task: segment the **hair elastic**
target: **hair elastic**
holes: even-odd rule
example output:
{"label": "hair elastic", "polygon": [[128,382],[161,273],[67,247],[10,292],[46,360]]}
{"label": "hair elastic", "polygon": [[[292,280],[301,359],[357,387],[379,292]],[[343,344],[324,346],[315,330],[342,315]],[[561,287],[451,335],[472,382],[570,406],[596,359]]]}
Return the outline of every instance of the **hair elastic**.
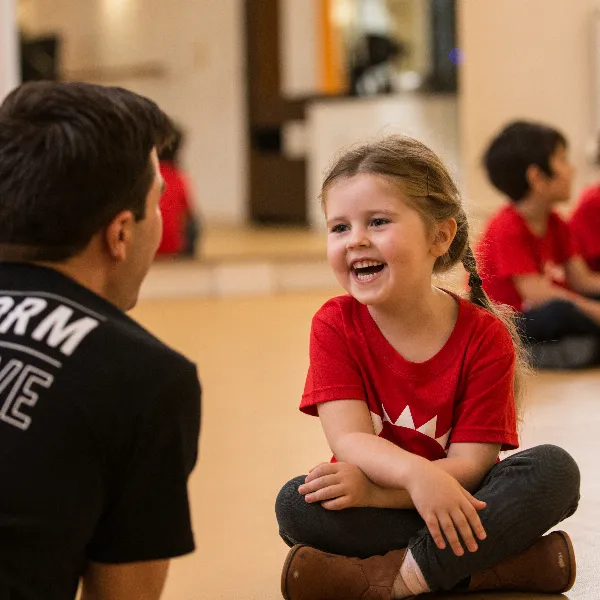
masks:
{"label": "hair elastic", "polygon": [[479,275],[475,273],[471,273],[469,276],[468,283],[469,287],[481,287],[482,285],[482,280]]}

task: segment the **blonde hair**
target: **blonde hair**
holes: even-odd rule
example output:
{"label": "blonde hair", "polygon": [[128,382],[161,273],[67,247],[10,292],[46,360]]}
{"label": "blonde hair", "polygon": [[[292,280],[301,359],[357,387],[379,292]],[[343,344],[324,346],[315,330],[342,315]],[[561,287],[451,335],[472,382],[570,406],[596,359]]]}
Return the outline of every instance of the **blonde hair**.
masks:
{"label": "blonde hair", "polygon": [[529,367],[527,355],[517,330],[512,309],[503,305],[494,304],[484,291],[477,267],[477,262],[469,241],[469,225],[459,190],[442,161],[434,152],[422,143],[408,136],[392,135],[376,141],[353,147],[338,158],[330,169],[323,182],[320,199],[324,203],[327,190],[337,179],[349,178],[361,173],[379,175],[397,184],[412,207],[419,213],[430,230],[437,224],[449,219],[455,219],[457,226],[456,233],[447,252],[436,259],[432,273],[443,273],[461,261],[469,276],[469,300],[499,318],[507,328],[511,335],[516,355],[514,390],[517,415],[520,420],[524,383]]}

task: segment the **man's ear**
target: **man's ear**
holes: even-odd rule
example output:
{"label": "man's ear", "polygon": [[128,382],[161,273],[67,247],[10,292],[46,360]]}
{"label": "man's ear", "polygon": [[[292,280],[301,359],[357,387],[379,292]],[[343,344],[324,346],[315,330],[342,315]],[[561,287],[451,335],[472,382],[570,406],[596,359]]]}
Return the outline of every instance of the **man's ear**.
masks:
{"label": "man's ear", "polygon": [[135,217],[131,211],[125,210],[117,214],[109,223],[105,228],[105,234],[104,234],[106,246],[111,258],[118,262],[122,262],[127,258],[133,237],[133,229],[135,222]]}
{"label": "man's ear", "polygon": [[457,224],[455,218],[450,218],[436,224],[436,226],[432,246],[432,254],[437,257],[444,255],[448,250],[456,234],[457,228]]}

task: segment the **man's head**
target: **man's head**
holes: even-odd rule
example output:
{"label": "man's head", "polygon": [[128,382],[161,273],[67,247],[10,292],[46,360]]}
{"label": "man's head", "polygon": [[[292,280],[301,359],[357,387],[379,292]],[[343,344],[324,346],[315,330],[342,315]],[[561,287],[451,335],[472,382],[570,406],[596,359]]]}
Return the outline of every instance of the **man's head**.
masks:
{"label": "man's head", "polygon": [[523,121],[516,121],[506,126],[490,143],[484,155],[484,162],[488,177],[493,185],[516,204],[533,194],[550,205],[567,200],[570,196],[573,170],[567,156],[567,141],[564,135],[556,129],[539,123]]}
{"label": "man's head", "polygon": [[[0,259],[50,263],[61,263],[74,259],[89,249],[94,241],[96,250],[114,262],[114,272],[120,276],[131,275],[141,283],[150,265],[161,235],[160,216],[156,202],[162,183],[157,167],[156,152],[169,142],[173,134],[173,127],[168,117],[150,100],[123,89],[79,83],[36,82],[22,85],[14,90],[0,107]],[[119,250],[111,242],[128,244]]]}

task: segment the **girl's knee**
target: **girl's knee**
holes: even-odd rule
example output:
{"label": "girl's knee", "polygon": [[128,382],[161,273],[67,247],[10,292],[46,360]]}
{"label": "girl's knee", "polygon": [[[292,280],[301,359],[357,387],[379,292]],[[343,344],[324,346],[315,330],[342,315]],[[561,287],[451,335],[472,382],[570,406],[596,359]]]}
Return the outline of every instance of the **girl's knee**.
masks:
{"label": "girl's knee", "polygon": [[541,478],[546,484],[550,484],[556,490],[562,490],[568,495],[575,495],[579,498],[580,476],[580,470],[574,458],[565,450],[557,445],[547,444],[530,449],[535,453]]}
{"label": "girl's knee", "polygon": [[550,444],[547,444],[537,447],[543,457],[546,464],[552,465],[564,472],[569,473],[570,477],[579,481],[580,476],[579,468],[573,457],[564,449],[558,446]]}
{"label": "girl's knee", "polygon": [[306,505],[303,497],[298,491],[299,486],[304,484],[305,476],[298,476],[286,483],[281,489],[276,499],[275,506],[276,516],[281,529],[285,529],[285,526],[292,522],[296,521],[295,515]]}

